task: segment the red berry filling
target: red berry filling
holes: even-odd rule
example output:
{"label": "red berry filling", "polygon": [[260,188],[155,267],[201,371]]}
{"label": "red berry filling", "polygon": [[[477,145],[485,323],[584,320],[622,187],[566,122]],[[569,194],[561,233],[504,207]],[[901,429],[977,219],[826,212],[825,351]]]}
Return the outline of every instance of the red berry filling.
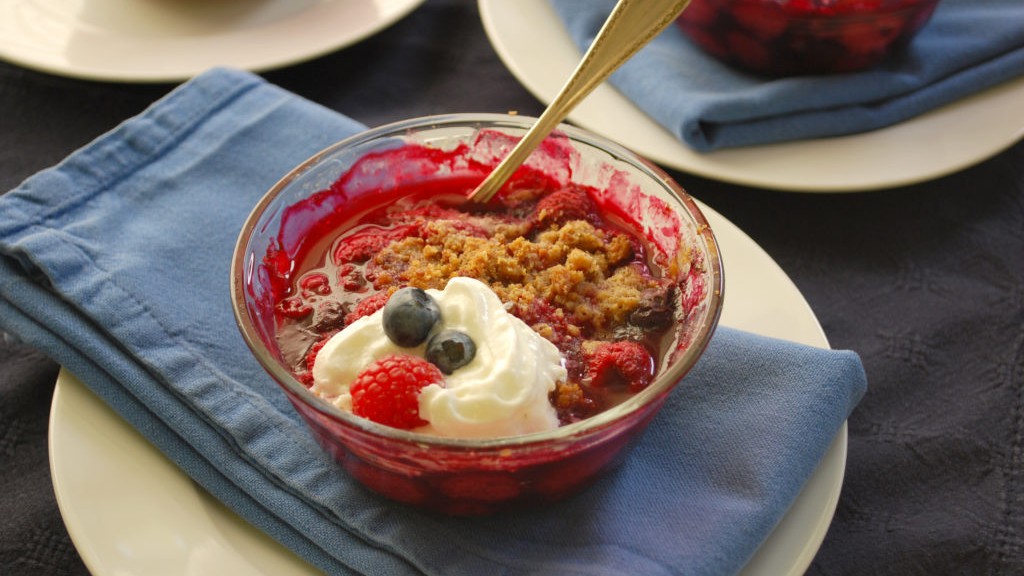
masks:
{"label": "red berry filling", "polygon": [[650,385],[654,372],[654,361],[652,356],[640,343],[629,341],[602,343],[588,355],[588,363],[586,380],[593,386],[606,387],[625,385],[630,392],[638,392]]}
{"label": "red berry filling", "polygon": [[[658,276],[647,258],[649,240],[627,225],[631,215],[614,211],[603,213],[599,207],[600,192],[584,187],[548,188],[539,180],[536,188],[525,186],[487,206],[466,205],[408,194],[362,213],[349,214],[342,231],[325,229],[309,255],[294,267],[292,291],[279,302],[279,339],[300,381],[311,387],[312,362],[327,336],[381,309],[402,288],[443,289],[451,277],[468,276],[488,284],[512,313],[560,349],[567,372],[567,381],[559,382],[549,397],[562,425],[579,421],[614,406],[652,382],[655,362],[648,350],[656,350],[681,319],[680,304],[692,306],[683,296],[696,292],[691,280],[676,281]],[[391,407],[381,412],[403,416],[370,416],[384,400],[359,401],[358,414],[406,428],[424,425],[417,413],[407,414],[418,405],[406,396],[403,410]]]}
{"label": "red berry filling", "polygon": [[538,224],[543,227],[553,224],[557,224],[572,220],[592,220],[597,213],[594,203],[586,192],[578,188],[567,188],[555,191],[543,197],[537,204],[534,211],[534,216]]}
{"label": "red berry filling", "polygon": [[350,313],[345,318],[345,324],[348,325],[365,316],[371,315],[384,307],[390,296],[389,292],[386,291],[382,292],[378,292],[360,301]]}

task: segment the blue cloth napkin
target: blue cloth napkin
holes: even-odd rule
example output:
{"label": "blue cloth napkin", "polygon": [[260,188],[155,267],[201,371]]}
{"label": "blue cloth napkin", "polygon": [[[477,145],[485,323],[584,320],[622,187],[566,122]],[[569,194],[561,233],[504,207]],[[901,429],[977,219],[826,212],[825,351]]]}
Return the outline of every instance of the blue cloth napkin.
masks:
{"label": "blue cloth napkin", "polygon": [[362,490],[317,446],[282,393],[250,355],[233,321],[228,292],[229,263],[235,239],[250,208],[283,173],[326,145],[362,129],[357,123],[243,72],[218,68],[187,82],[143,112],[0,198],[0,329],[37,347],[65,366],[216,498],[320,569],[333,574],[723,574],[739,570],[784,513],[866,389],[863,368],[855,353],[800,346],[722,327],[705,356],[668,403],[625,464],[583,494],[545,510],[526,510],[488,518],[448,518],[397,505]]}
{"label": "blue cloth napkin", "polygon": [[[873,69],[854,73],[819,76],[796,76],[772,79],[742,72],[719,62],[691,43],[675,25],[671,26],[613,74],[610,82],[643,111],[693,149],[703,152],[719,149],[852,134],[877,129],[900,122],[1024,74],[1024,3],[1020,0],[941,0],[930,21],[903,51]],[[580,50],[588,47],[614,5],[614,0],[550,0]]]}

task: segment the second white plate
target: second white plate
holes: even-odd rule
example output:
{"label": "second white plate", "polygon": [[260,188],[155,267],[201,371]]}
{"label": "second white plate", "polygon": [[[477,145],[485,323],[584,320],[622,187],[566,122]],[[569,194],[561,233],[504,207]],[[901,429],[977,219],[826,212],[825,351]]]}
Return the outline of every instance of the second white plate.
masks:
{"label": "second white plate", "polygon": [[[49,431],[51,471],[58,504],[72,539],[89,570],[96,576],[197,576],[211,574],[258,574],[292,576],[315,574],[316,570],[240,518],[198,486],[65,369],[58,378],[52,405]],[[701,205],[719,241],[728,285],[721,320],[724,325],[826,348],[827,341],[809,305],[784,272],[754,241],[721,215]],[[743,575],[798,576],[805,571],[822,542],[837,505],[845,468],[847,433],[845,424],[795,502],[743,571]]]}
{"label": "second white plate", "polygon": [[[851,192],[893,187],[932,179],[961,170],[1000,152],[1024,136],[1024,76],[894,126],[857,135],[698,153],[682,143],[607,83],[599,87],[570,114],[569,121],[617,141],[661,165],[705,177],[745,185],[799,192]],[[582,57],[548,0],[478,0],[484,27],[498,55],[517,79],[545,104],[553,99]]]}
{"label": "second white plate", "polygon": [[423,0],[181,0],[0,0],[0,57],[20,65],[60,75],[98,80],[135,82],[182,81],[217,65],[260,71],[307,60],[353,44],[399,20],[421,4]]}

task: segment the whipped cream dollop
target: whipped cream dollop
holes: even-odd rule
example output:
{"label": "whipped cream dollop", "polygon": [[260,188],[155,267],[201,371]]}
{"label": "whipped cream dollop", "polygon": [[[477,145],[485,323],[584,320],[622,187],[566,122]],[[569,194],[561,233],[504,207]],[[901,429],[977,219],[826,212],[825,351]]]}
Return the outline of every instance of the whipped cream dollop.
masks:
{"label": "whipped cream dollop", "polygon": [[[430,423],[416,432],[452,437],[479,438],[511,436],[553,429],[559,426],[557,415],[549,400],[549,394],[567,374],[558,348],[508,311],[494,292],[485,284],[472,278],[458,277],[450,280],[444,290],[426,290],[439,304],[442,319],[434,329],[458,329],[472,338],[477,348],[475,358],[445,377],[444,385],[432,384],[422,390],[419,397],[420,417]],[[360,318],[329,339],[318,353],[314,362],[312,391],[341,409],[351,411],[352,403],[349,387],[359,373],[374,361],[391,354],[409,354],[424,357],[425,344],[412,348],[399,347],[388,339],[382,328],[383,310]]]}

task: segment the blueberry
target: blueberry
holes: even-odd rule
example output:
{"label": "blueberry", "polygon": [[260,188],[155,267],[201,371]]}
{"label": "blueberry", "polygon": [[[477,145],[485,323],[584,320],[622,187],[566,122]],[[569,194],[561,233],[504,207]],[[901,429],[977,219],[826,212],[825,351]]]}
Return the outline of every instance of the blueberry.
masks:
{"label": "blueberry", "polygon": [[383,308],[383,329],[388,338],[397,345],[403,347],[414,347],[424,342],[431,331],[440,318],[440,310],[435,300],[421,288],[406,287],[395,292],[389,299]]}
{"label": "blueberry", "polygon": [[439,332],[429,339],[425,354],[426,359],[435,365],[445,374],[451,374],[457,369],[469,363],[474,357],[476,353],[476,346],[470,336],[460,331],[448,329]]}

